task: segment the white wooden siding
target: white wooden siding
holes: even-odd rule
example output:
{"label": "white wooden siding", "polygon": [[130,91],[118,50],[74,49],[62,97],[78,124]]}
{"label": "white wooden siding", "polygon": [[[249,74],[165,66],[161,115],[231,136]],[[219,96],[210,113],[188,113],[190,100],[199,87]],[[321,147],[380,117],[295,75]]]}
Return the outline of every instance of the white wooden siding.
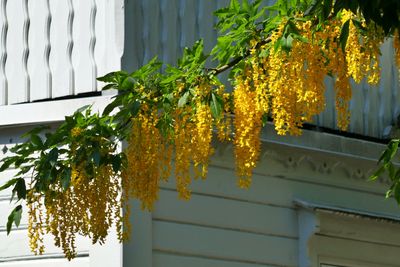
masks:
{"label": "white wooden siding", "polygon": [[66,0],[55,1],[47,0],[0,0],[0,105],[6,105],[79,94],[101,90],[101,86],[95,78],[112,71],[119,70],[123,46],[123,0],[92,0],[88,1]]}
{"label": "white wooden siding", "polygon": [[[383,183],[370,183],[363,178],[357,179],[354,173],[363,177],[376,163],[376,158],[369,158],[361,149],[358,156],[299,146],[300,141],[295,145],[279,144],[270,140],[275,138],[270,136],[264,142],[262,152],[263,156],[253,177],[253,183],[248,190],[238,189],[233,162],[232,147],[219,144],[209,170],[209,174],[206,180],[195,180],[192,184],[192,197],[190,201],[178,200],[178,194],[175,189],[175,182],[173,178],[167,183],[162,183],[158,201],[153,212],[141,212],[136,205],[132,214],[132,241],[124,245],[124,264],[128,266],[244,266],[249,267],[272,266],[299,266],[299,230],[298,211],[293,202],[298,199],[361,211],[396,216],[400,213],[394,200],[386,200],[384,196],[387,186]],[[358,242],[371,242],[380,236],[372,235],[367,239],[363,239],[344,231],[338,238],[343,241],[351,238],[359,240],[349,243],[349,249]],[[385,244],[391,257],[398,254],[398,247]],[[375,149],[378,154],[380,147],[358,141],[353,141]],[[331,136],[331,145],[337,144],[340,138]]]}

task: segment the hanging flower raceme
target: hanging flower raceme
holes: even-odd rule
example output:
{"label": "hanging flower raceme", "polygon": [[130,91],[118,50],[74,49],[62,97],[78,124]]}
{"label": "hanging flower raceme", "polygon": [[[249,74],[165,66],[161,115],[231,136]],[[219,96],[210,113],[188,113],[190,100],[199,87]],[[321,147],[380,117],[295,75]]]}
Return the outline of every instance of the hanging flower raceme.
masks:
{"label": "hanging flower raceme", "polygon": [[236,170],[237,175],[239,179],[239,186],[243,188],[248,188],[251,182],[252,172],[258,160],[260,151],[260,133],[262,125],[262,117],[264,114],[264,105],[255,100],[265,96],[257,94],[261,92],[252,88],[251,83],[252,76],[249,68],[243,74],[236,77],[235,85],[235,89],[233,93],[234,103],[234,124],[235,134],[233,142],[234,142],[234,147]]}
{"label": "hanging flower raceme", "polygon": [[[38,176],[32,180],[27,196],[29,220],[28,229],[31,249],[36,254],[42,254],[44,250],[43,239],[45,232],[53,235],[56,246],[61,247],[66,257],[70,260],[77,255],[76,248],[76,238],[78,234],[91,238],[93,243],[104,243],[110,228],[114,225],[121,225],[121,204],[120,200],[121,186],[118,170],[113,167],[109,157],[115,153],[116,145],[106,138],[89,134],[91,129],[80,127],[73,127],[70,133],[71,141],[68,147],[58,149],[54,148],[48,153],[49,158],[60,155],[60,162],[67,165],[59,166],[51,164],[47,167],[48,161],[43,161],[37,168],[49,168],[49,175],[56,174],[50,179],[45,180]],[[67,154],[62,155],[62,151]]]}

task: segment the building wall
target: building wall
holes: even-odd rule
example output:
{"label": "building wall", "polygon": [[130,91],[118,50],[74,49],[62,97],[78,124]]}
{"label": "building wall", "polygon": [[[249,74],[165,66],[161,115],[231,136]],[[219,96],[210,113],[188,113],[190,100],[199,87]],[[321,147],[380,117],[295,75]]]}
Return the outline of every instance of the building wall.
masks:
{"label": "building wall", "polygon": [[[385,200],[384,193],[387,187],[384,180],[373,184],[366,180],[374,168],[382,146],[372,143],[320,133],[306,131],[302,137],[294,138],[276,136],[270,133],[264,136],[262,159],[255,171],[252,186],[247,190],[237,188],[231,145],[218,144],[216,153],[211,163],[208,178],[204,181],[194,181],[192,187],[193,192],[191,201],[179,201],[173,180],[161,185],[160,198],[153,212],[144,212],[136,207],[132,217],[133,230],[131,243],[124,244],[124,266],[243,266],[247,267],[272,266],[300,266],[299,255],[302,245],[299,239],[306,229],[301,228],[299,222],[299,210],[294,201],[298,200],[373,214],[399,216],[400,210],[393,200]],[[351,231],[333,239],[344,240],[355,238],[354,245],[359,242]],[[400,244],[389,244],[386,253],[400,252]],[[349,251],[357,247],[350,245],[346,246]],[[315,145],[309,145],[314,139]]]}

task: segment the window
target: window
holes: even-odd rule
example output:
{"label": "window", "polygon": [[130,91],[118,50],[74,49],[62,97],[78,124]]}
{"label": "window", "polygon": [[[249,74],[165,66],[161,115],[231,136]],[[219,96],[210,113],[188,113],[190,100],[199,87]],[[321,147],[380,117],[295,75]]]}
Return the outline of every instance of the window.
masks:
{"label": "window", "polygon": [[390,267],[399,266],[398,256],[400,253],[400,218],[351,210],[329,206],[319,205],[312,204],[300,201],[295,201],[298,207],[299,225],[299,267]]}

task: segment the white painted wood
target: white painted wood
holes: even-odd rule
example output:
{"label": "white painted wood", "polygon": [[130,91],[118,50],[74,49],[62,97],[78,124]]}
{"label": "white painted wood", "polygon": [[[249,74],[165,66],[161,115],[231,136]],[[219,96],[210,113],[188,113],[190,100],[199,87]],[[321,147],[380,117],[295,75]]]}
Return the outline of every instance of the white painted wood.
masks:
{"label": "white painted wood", "polygon": [[117,267],[123,267],[123,244],[117,240],[117,235],[116,230],[117,229],[113,228],[108,232],[108,236],[105,243],[102,245],[98,244],[94,244],[90,246],[89,252],[90,258],[90,267],[100,267],[98,266],[106,267],[110,266]]}
{"label": "white painted wood", "polygon": [[7,56],[7,49],[6,45],[7,41],[8,21],[7,12],[6,10],[7,0],[1,0],[0,3],[0,105],[4,105],[8,104],[8,85],[6,73],[5,68]]}
{"label": "white painted wood", "polygon": [[74,21],[74,8],[72,4],[72,0],[65,0],[63,1],[50,1],[50,10],[52,18],[50,30],[50,36],[51,50],[49,62],[52,75],[52,96],[55,97],[70,95],[74,94],[74,80],[75,80],[71,57],[74,44],[73,45],[72,29]]}
{"label": "white painted wood", "polygon": [[163,30],[161,31],[162,53],[162,59],[165,63],[172,64],[176,64],[177,54],[177,47],[179,46],[179,42],[178,15],[178,11],[176,7],[177,3],[176,4],[177,0],[173,0],[169,1],[161,1],[161,17]]}
{"label": "white painted wood", "polygon": [[80,257],[70,261],[66,259],[51,258],[47,259],[34,259],[34,258],[30,260],[20,260],[12,262],[0,262],[0,267],[55,267],[53,266],[62,267],[88,267],[90,261],[89,257]]}
{"label": "white painted wood", "polygon": [[144,64],[148,63],[155,55],[159,55],[161,51],[160,52],[161,43],[160,39],[162,30],[160,27],[162,25],[160,21],[160,1],[154,0],[148,0],[143,3],[144,20],[143,27],[144,27],[143,32],[143,37],[145,44],[146,42],[145,49],[143,63]]}
{"label": "white painted wood", "polygon": [[[0,126],[9,125],[29,124],[60,121],[64,120],[64,116],[71,115],[79,108],[86,105],[93,105],[92,110],[93,112],[102,111],[109,102],[112,96],[100,96],[98,97],[92,97],[63,100],[44,102],[32,103],[16,106],[1,106],[0,109]],[[35,113],[31,111],[35,109]]]}
{"label": "white painted wood", "polygon": [[97,11],[97,8],[95,0],[82,1],[78,0],[74,0],[72,1],[75,13],[72,33],[73,32],[74,47],[72,51],[72,60],[75,76],[75,94],[86,92],[95,91],[97,84],[96,80],[97,74],[97,67],[94,56],[94,48],[96,43],[95,28],[95,23]]}
{"label": "white painted wood", "polygon": [[141,210],[140,205],[137,201],[131,201],[131,209],[130,220],[132,228],[130,239],[123,244],[123,266],[153,266],[153,257],[152,253],[153,245],[153,238],[156,238],[153,233],[152,224],[152,217],[150,212]]}
{"label": "white painted wood", "polygon": [[227,198],[215,197],[193,194],[190,201],[183,201],[178,199],[177,192],[173,191],[161,190],[159,200],[156,204],[153,214],[153,220],[161,220],[222,228],[268,235],[269,234],[293,238],[297,238],[297,213],[292,209],[266,205],[244,201],[239,201]]}
{"label": "white painted wood", "polygon": [[[322,236],[314,236],[310,241],[310,247],[315,248],[315,254],[327,257],[335,257],[339,259],[346,259],[351,260],[354,262],[360,262],[359,266],[398,266],[398,256],[400,251],[400,247],[391,246],[383,244],[362,242],[349,239],[343,239],[334,237]],[[324,258],[319,259],[314,255],[311,267],[312,266],[319,266],[319,262],[324,262]]]}
{"label": "white painted wood", "polygon": [[28,55],[27,38],[29,24],[29,20],[27,10],[27,0],[16,0],[14,1],[8,1],[6,11],[8,15],[8,26],[6,48],[7,46],[7,60],[5,65],[6,75],[8,78],[8,102],[9,104],[25,102],[29,101],[29,78],[27,74],[26,64]]}
{"label": "white painted wood", "polygon": [[207,257],[232,260],[265,264],[271,264],[289,266],[297,266],[297,240],[285,238],[227,230],[183,224],[170,223],[157,221],[153,221],[153,248],[159,251],[175,252],[202,257]]}
{"label": "white painted wood", "polygon": [[[28,235],[27,230],[15,230],[9,235],[5,232],[0,232],[0,261],[2,261],[19,257],[23,257],[34,256],[30,249],[28,239]],[[45,235],[44,238],[45,250],[45,254],[51,254],[61,256],[63,255],[62,250],[54,245],[53,237],[49,235]],[[78,235],[76,239],[77,249],[77,253],[87,255],[89,248],[90,244],[90,240],[79,236]]]}
{"label": "white painted wood", "polygon": [[153,251],[153,261],[154,267],[176,267],[180,266],[201,267],[205,266],[210,267],[274,267],[277,265],[269,265],[244,262],[239,262],[220,259],[212,259],[203,257],[199,257],[184,255],[179,255],[168,253],[161,252],[157,251]]}
{"label": "white painted wood", "polygon": [[[328,204],[333,203],[338,206],[347,207],[368,211],[374,211],[378,210],[383,213],[394,214],[398,213],[398,208],[394,201],[387,201],[384,197],[384,195],[372,194],[334,186],[330,185],[324,185],[319,182],[308,182],[304,180],[291,179],[290,174],[287,176],[275,177],[256,174],[253,177],[253,182],[251,186],[248,190],[244,190],[237,187],[235,171],[214,166],[209,169],[209,178],[204,181],[197,180],[193,182],[191,187],[193,192],[215,196],[223,196],[229,198],[259,203],[288,207],[292,207],[292,202],[295,198]],[[170,183],[161,185],[170,188],[175,188],[175,184],[172,178]]]}
{"label": "white painted wood", "polygon": [[50,47],[50,29],[51,17],[49,4],[49,0],[39,0],[37,1],[29,1],[28,6],[30,15],[30,31],[28,43],[29,47],[28,69],[30,80],[30,85],[33,90],[31,90],[31,99],[32,101],[40,99],[51,98],[52,91],[51,84],[51,74],[49,65]]}
{"label": "white painted wood", "polygon": [[328,236],[334,236],[339,238],[356,240],[373,243],[377,242],[393,246],[397,246],[400,250],[400,223],[390,222],[384,220],[363,218],[361,217],[328,213],[322,211],[318,211],[318,218],[321,223],[319,233]]}

